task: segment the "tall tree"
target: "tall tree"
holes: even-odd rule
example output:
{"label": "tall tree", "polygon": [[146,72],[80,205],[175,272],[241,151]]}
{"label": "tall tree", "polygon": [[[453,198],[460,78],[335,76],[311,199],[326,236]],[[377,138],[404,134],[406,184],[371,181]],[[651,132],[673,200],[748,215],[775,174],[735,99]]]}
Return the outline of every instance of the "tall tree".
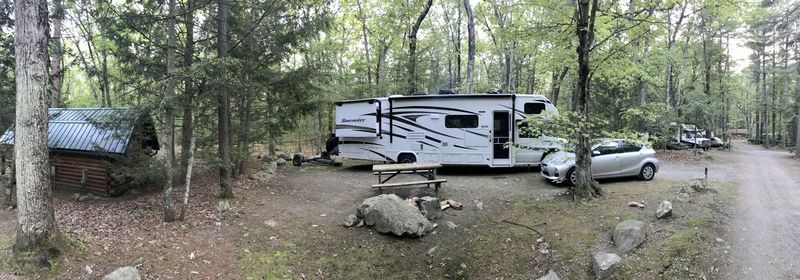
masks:
{"label": "tall tree", "polygon": [[62,68],[63,60],[62,25],[62,22],[64,18],[64,13],[63,0],[54,0],[53,27],[53,35],[51,38],[53,45],[53,49],[54,51],[52,55],[51,65],[52,73],[51,79],[52,85],[52,92],[51,96],[50,107],[54,108],[58,108],[62,107],[62,91],[64,76],[64,72]]}
{"label": "tall tree", "polygon": [[409,58],[407,66],[408,80],[408,93],[412,94],[417,92],[417,79],[418,79],[416,71],[417,65],[417,35],[420,28],[424,20],[427,16],[433,3],[433,0],[426,0],[422,12],[418,16],[415,22],[412,26],[411,30],[408,36],[409,42]]}
{"label": "tall tree", "polygon": [[168,0],[167,47],[167,83],[166,96],[164,104],[165,118],[164,116],[166,145],[165,146],[166,168],[167,177],[164,189],[164,218],[165,222],[173,222],[175,218],[174,204],[173,200],[174,170],[175,161],[174,156],[174,109],[172,101],[175,95],[176,81],[175,69],[176,51],[176,0]]}
{"label": "tall tree", "polygon": [[[190,75],[185,75],[183,94],[181,100],[183,114],[181,130],[181,162],[182,178],[186,177],[190,151],[189,148],[193,132],[193,112],[192,108],[194,96],[194,84]],[[194,31],[194,11],[195,7],[194,0],[187,0],[186,7],[184,11],[184,22],[186,31],[185,38],[185,44],[183,64],[185,71],[190,72],[193,64],[195,52]]]}
{"label": "tall tree", "polygon": [[[231,169],[230,140],[230,98],[228,94],[226,81],[227,69],[222,69],[227,67],[221,67],[220,77],[217,78],[218,104],[218,150],[220,157],[220,167],[219,171],[220,177],[220,189],[222,198],[233,198],[233,192],[230,185]],[[217,46],[217,55],[222,64],[225,64],[224,60],[227,55],[228,49],[228,17],[230,9],[228,0],[217,0],[218,8],[217,19],[218,23]]]}
{"label": "tall tree", "polygon": [[474,66],[476,51],[476,34],[474,20],[474,16],[472,8],[469,0],[464,0],[464,5],[467,17],[468,41],[468,47],[466,77],[466,94],[472,94],[473,82],[474,76]]}
{"label": "tall tree", "polygon": [[[573,109],[577,122],[588,123],[590,115],[589,108],[591,73],[590,65],[591,59],[591,53],[595,37],[595,21],[598,8],[598,0],[578,0],[576,7],[576,32],[578,39],[578,46],[576,50],[578,59],[578,78],[575,93],[575,105]],[[577,179],[574,194],[575,198],[580,199],[589,199],[600,193],[600,189],[594,182],[591,169],[591,157],[590,132],[583,129],[576,129],[576,168],[575,172]]]}
{"label": "tall tree", "polygon": [[367,24],[367,20],[366,15],[363,10],[360,0],[356,0],[359,15],[358,17],[361,23],[364,49],[367,68],[368,94],[369,98],[370,97],[374,96],[373,82],[372,75],[372,71],[370,51],[369,36],[368,37],[369,32]]}
{"label": "tall tree", "polygon": [[50,84],[48,70],[48,41],[49,25],[47,0],[21,0],[15,2],[14,11],[16,23],[15,29],[16,83],[15,162],[15,172],[17,183],[17,231],[15,249],[19,251],[37,251],[47,249],[54,245],[58,235],[54,214],[52,189],[51,188],[48,141],[48,103],[49,99],[48,88]]}

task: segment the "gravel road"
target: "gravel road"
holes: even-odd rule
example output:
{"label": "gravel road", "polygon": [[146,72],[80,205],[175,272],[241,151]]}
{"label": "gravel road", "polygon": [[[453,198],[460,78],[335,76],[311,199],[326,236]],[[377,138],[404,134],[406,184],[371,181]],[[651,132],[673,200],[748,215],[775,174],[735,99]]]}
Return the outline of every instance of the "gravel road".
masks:
{"label": "gravel road", "polygon": [[758,146],[741,142],[735,144],[734,152],[723,156],[726,162],[733,163],[736,168],[729,175],[739,182],[739,194],[736,200],[734,228],[732,234],[732,248],[734,268],[732,272],[733,279],[800,279],[800,215],[800,162],[794,161],[786,151],[766,150]]}

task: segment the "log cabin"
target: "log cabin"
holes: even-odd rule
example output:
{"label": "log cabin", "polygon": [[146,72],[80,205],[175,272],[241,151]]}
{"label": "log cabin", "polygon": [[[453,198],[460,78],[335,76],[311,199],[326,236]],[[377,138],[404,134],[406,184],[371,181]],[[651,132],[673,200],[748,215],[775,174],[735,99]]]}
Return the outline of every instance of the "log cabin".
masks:
{"label": "log cabin", "polygon": [[[112,164],[130,155],[144,152],[152,156],[160,149],[152,119],[147,115],[133,109],[117,108],[50,108],[49,112],[48,145],[50,152],[50,162],[53,187],[57,190],[87,192],[107,197],[121,195],[130,188],[130,181],[112,178],[110,170]],[[12,125],[0,137],[0,145],[14,146],[14,130]]]}

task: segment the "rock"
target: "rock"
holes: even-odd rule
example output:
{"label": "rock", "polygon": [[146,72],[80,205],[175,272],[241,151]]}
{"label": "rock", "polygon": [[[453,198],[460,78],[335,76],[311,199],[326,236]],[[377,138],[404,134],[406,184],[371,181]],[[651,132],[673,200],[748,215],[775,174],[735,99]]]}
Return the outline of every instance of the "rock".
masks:
{"label": "rock", "polygon": [[365,199],[357,209],[357,217],[364,219],[365,224],[369,226],[373,226],[375,230],[381,233],[391,233],[398,236],[408,236],[417,237],[422,236],[429,230],[433,228],[430,222],[421,213],[418,208],[410,206],[405,200],[394,194],[383,194],[378,196]]}
{"label": "rock", "polygon": [[74,200],[79,201],[79,200],[81,196],[81,194],[79,193],[74,193],[72,197]]}
{"label": "rock", "polygon": [[252,174],[249,177],[249,179],[260,182],[269,182],[274,175],[275,174],[264,171],[260,171]]}
{"label": "rock", "polygon": [[481,202],[477,202],[476,204],[476,208],[479,210],[483,210],[484,208],[483,203]]}
{"label": "rock", "polygon": [[356,225],[360,222],[360,220],[356,215],[352,214],[348,216],[344,219],[343,226],[348,227],[352,227]]}
{"label": "rock", "polygon": [[690,199],[690,195],[687,193],[679,192],[676,197],[677,200],[683,202],[688,202]]}
{"label": "rock", "polygon": [[632,220],[627,220],[620,223],[616,226],[613,232],[613,239],[614,243],[621,253],[627,253],[642,244],[645,240],[645,225],[642,221]]}
{"label": "rock", "polygon": [[127,266],[129,267],[123,267],[116,270],[102,278],[102,280],[142,280],[137,269],[133,267]]}
{"label": "rock", "polygon": [[425,215],[428,220],[434,220],[440,218],[442,214],[440,203],[438,198],[427,196],[420,198],[417,202],[418,206],[421,212]]}
{"label": "rock", "polygon": [[672,203],[669,201],[664,200],[660,203],[656,212],[656,215],[658,219],[668,217],[672,215]]}
{"label": "rock", "polygon": [[282,166],[286,165],[286,163],[287,161],[281,158],[280,158],[275,161],[277,166]]}
{"label": "rock", "polygon": [[593,254],[594,263],[593,264],[594,272],[597,279],[606,279],[610,277],[618,268],[622,259],[618,255],[611,253],[598,252],[598,253]]}
{"label": "rock", "polygon": [[632,201],[630,202],[629,202],[628,206],[631,207],[641,208],[645,208],[646,206],[644,202],[638,202]]}
{"label": "rock", "polygon": [[448,221],[444,224],[446,224],[448,228],[452,230],[453,229],[457,228],[458,227],[455,223],[451,221]]}
{"label": "rock", "polygon": [[278,158],[279,157],[268,155],[264,155],[262,158],[263,161],[266,162],[273,162],[277,160]]}
{"label": "rock", "polygon": [[431,248],[425,253],[430,257],[434,257],[435,252],[437,248],[437,246],[435,246]]}
{"label": "rock", "polygon": [[288,155],[290,154],[282,153],[280,153],[276,156],[280,159],[284,159],[282,160],[288,161],[292,160],[292,156]]}
{"label": "rock", "polygon": [[278,166],[277,161],[269,161],[271,162],[266,162],[264,165],[264,172],[274,175],[276,173],[277,169]]}
{"label": "rock", "polygon": [[547,275],[544,276],[537,279],[538,280],[558,280],[560,279],[557,274],[557,273],[552,270],[550,270]]}
{"label": "rock", "polygon": [[93,199],[90,195],[81,195],[78,199],[79,202],[85,202],[90,200],[94,200]]}
{"label": "rock", "polygon": [[230,210],[230,204],[228,200],[221,200],[216,207],[217,211],[221,213]]}

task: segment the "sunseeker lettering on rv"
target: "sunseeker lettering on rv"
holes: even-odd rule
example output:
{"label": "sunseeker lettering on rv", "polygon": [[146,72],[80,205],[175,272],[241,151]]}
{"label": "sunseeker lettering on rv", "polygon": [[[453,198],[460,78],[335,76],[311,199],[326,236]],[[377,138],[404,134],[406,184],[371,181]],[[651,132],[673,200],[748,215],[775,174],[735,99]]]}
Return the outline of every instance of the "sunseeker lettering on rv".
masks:
{"label": "sunseeker lettering on rv", "polygon": [[354,122],[365,122],[365,120],[364,118],[352,119],[342,118],[341,121],[341,123]]}

